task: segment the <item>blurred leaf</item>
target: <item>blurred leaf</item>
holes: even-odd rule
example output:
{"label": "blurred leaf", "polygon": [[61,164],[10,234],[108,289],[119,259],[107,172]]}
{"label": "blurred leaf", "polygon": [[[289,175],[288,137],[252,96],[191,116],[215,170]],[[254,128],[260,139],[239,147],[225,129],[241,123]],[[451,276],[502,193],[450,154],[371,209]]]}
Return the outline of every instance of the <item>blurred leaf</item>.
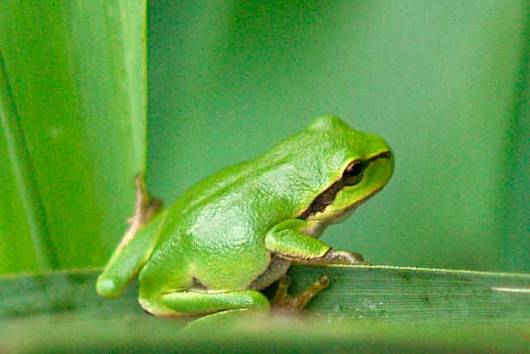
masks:
{"label": "blurred leaf", "polygon": [[146,67],[145,33],[146,27],[146,1],[111,0],[76,1],[64,0],[36,1],[5,1],[0,2],[0,179],[3,193],[0,199],[0,273],[102,265],[120,237],[133,202],[133,175],[145,168]]}
{"label": "blurred leaf", "polygon": [[10,352],[95,352],[106,350],[125,352],[136,351],[188,352],[192,350],[226,352],[270,351],[297,352],[354,348],[373,351],[390,350],[399,352],[424,350],[467,351],[519,351],[529,344],[530,298],[530,274],[489,273],[374,266],[370,267],[293,267],[291,274],[294,280],[292,293],[298,292],[326,272],[331,278],[330,287],[318,295],[309,306],[311,317],[295,320],[272,318],[229,318],[215,324],[215,330],[208,330],[208,326],[179,334],[183,321],[156,318],[143,313],[137,303],[135,286],[130,287],[124,296],[115,300],[105,300],[96,296],[93,287],[97,275],[95,271],[73,272],[60,272],[22,277],[4,277],[0,282],[0,348]]}
{"label": "blurred leaf", "polygon": [[492,322],[455,324],[447,321],[417,322],[345,322],[332,324],[314,319],[294,320],[251,318],[228,321],[221,327],[193,332],[179,332],[182,324],[169,320],[142,320],[127,318],[101,320],[94,318],[71,317],[58,319],[37,318],[31,321],[16,321],[4,327],[5,337],[0,345],[0,352],[13,353],[241,353],[438,353],[526,353],[529,345],[528,323],[506,323]]}
{"label": "blurred leaf", "polygon": [[[506,269],[530,272],[530,239],[529,235],[530,225],[530,209],[527,204],[530,199],[530,158],[530,37],[530,17],[528,17],[524,40],[525,46],[522,54],[517,91],[518,95],[513,112],[513,117],[508,132],[508,142],[506,148],[506,152],[509,157],[507,161],[504,182],[505,196],[503,200],[504,213],[503,226]],[[527,5],[527,13],[530,13],[530,1]]]}

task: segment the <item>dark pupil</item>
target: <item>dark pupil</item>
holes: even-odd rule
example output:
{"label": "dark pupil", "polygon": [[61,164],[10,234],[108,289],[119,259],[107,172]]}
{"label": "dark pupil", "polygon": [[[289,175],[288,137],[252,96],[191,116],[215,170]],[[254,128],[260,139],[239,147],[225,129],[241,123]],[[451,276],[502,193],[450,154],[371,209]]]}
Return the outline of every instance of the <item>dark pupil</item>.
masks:
{"label": "dark pupil", "polygon": [[360,181],[362,177],[363,167],[361,162],[355,162],[353,163],[347,167],[343,174],[343,180],[345,184],[350,186],[356,184]]}

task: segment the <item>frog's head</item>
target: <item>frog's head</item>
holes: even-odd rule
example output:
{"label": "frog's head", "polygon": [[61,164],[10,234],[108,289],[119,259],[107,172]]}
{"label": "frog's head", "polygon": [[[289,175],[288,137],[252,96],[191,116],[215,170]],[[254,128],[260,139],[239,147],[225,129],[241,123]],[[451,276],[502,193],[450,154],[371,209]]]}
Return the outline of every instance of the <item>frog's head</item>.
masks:
{"label": "frog's head", "polygon": [[349,214],[349,212],[379,191],[387,184],[393,172],[394,160],[390,147],[381,137],[355,130],[350,127],[338,117],[328,116],[318,117],[299,137],[306,140],[307,154],[314,159],[313,163],[319,171],[318,192],[299,217],[317,221],[336,222]]}

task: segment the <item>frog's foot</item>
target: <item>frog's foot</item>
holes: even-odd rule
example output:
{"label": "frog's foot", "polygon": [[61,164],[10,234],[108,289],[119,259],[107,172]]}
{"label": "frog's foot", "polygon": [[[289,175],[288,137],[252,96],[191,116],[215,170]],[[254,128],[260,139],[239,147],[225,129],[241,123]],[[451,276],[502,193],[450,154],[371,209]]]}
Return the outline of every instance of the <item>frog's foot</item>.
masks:
{"label": "frog's foot", "polygon": [[147,189],[143,173],[137,173],[135,181],[135,189],[136,201],[133,216],[128,220],[129,226],[128,230],[125,233],[118,247],[118,251],[127,245],[132,238],[137,234],[138,230],[148,223],[159,212],[162,207],[162,203],[161,199],[151,196]]}
{"label": "frog's foot", "polygon": [[280,278],[276,292],[272,300],[272,312],[282,314],[292,315],[300,312],[314,296],[329,285],[329,279],[327,275],[323,275],[320,279],[315,282],[308,288],[304,291],[296,296],[292,296],[288,295],[288,290],[290,283],[290,278],[287,276]]}

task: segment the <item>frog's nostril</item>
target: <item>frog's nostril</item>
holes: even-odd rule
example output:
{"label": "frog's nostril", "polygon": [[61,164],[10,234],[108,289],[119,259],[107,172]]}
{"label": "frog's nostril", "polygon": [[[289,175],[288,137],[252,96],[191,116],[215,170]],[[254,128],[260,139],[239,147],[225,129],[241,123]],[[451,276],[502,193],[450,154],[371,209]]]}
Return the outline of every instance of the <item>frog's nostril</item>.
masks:
{"label": "frog's nostril", "polygon": [[379,158],[391,158],[392,155],[390,151],[386,151],[382,153],[379,156]]}
{"label": "frog's nostril", "polygon": [[371,161],[370,162],[383,158],[385,159],[389,159],[393,156],[392,155],[390,151],[391,150],[387,150],[387,151],[382,152],[372,157],[367,161]]}

